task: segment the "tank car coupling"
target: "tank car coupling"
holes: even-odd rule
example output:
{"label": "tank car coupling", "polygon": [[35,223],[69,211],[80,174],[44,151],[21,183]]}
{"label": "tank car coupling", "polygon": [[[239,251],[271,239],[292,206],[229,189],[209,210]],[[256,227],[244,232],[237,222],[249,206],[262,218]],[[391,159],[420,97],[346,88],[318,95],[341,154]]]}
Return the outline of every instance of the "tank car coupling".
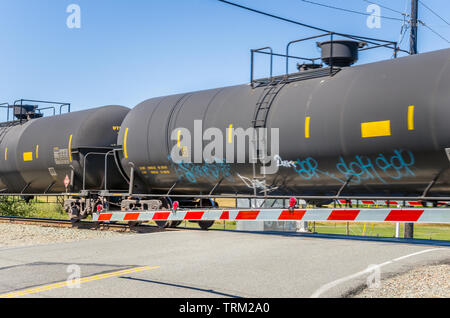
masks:
{"label": "tank car coupling", "polygon": [[179,202],[177,201],[175,201],[172,206],[172,211],[173,213],[177,212],[177,211],[179,207]]}
{"label": "tank car coupling", "polygon": [[291,199],[290,197],[289,204],[289,211],[292,212],[293,212],[296,206],[297,202],[297,200],[296,199],[292,197]]}

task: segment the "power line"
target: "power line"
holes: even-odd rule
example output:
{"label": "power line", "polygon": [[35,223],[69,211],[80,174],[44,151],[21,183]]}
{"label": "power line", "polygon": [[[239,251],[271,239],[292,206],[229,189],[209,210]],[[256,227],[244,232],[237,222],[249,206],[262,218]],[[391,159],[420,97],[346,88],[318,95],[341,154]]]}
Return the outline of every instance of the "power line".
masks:
{"label": "power line", "polygon": [[365,2],[372,4],[378,5],[380,7],[396,13],[400,14],[404,16],[409,16],[409,14],[408,13],[399,11],[386,6],[380,4],[372,1],[366,0],[362,0]]}
{"label": "power line", "polygon": [[[350,13],[362,15],[367,16],[373,16],[375,15],[364,12],[357,11],[340,7],[333,6],[308,0],[301,0],[301,1],[312,4],[318,6],[327,7],[325,8],[333,9]],[[398,21],[403,21],[402,19],[398,18],[383,16],[374,16],[377,17]]]}
{"label": "power line", "polygon": [[356,40],[364,41],[373,44],[377,44],[382,43],[394,45],[396,44],[396,42],[383,40],[360,36],[335,32],[324,29],[292,20],[261,11],[251,8],[232,2],[224,0],[217,0],[217,1],[233,6],[250,11],[256,13],[274,18],[280,20],[298,25],[309,28],[326,33],[333,34],[340,36],[343,36],[355,39]]}
{"label": "power line", "polygon": [[436,35],[446,42],[450,44],[450,41],[442,35],[432,28],[426,24],[422,21],[419,20],[419,23],[423,26],[427,28]]}
{"label": "power line", "polygon": [[254,9],[241,5],[231,2],[224,0],[219,0],[217,1],[221,2],[237,7],[253,12],[267,16],[280,20],[291,23],[295,24],[312,29],[323,32],[328,33],[332,32],[321,28],[310,25],[305,24],[300,22],[288,19],[278,16],[264,12]]}
{"label": "power line", "polygon": [[424,1],[419,0],[419,3],[422,5],[431,12],[444,22],[448,25],[450,26],[450,23],[437,13],[423,2]]}

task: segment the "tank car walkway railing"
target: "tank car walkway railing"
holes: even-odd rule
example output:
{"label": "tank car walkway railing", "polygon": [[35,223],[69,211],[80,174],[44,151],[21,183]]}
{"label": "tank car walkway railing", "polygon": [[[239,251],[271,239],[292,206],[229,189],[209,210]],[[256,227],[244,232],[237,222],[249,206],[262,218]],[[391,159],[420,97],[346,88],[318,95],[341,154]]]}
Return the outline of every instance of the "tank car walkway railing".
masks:
{"label": "tank car walkway railing", "polygon": [[[280,80],[283,77],[285,81],[290,82],[299,81],[328,76],[333,76],[342,69],[334,64],[335,53],[333,52],[334,42],[339,41],[336,37],[361,42],[358,48],[358,52],[381,48],[391,49],[393,52],[393,58],[397,57],[398,52],[408,52],[399,48],[397,42],[354,35],[331,32],[326,33],[291,41],[287,44],[285,54],[274,53],[272,47],[266,47],[258,49],[253,49],[250,51],[251,55],[250,68],[250,83],[253,88],[269,85],[274,81]],[[304,57],[291,55],[290,49],[294,45],[324,37],[329,37],[330,46],[329,67],[323,67],[321,61],[323,57]],[[254,79],[255,65],[255,54],[270,55],[270,76],[266,78]],[[280,57],[285,59],[285,73],[277,76],[273,76],[274,62],[274,57]],[[297,64],[299,71],[302,66],[313,69],[308,70],[304,70],[298,73],[290,73],[289,64],[293,59],[303,61],[303,65]],[[320,42],[316,44],[320,47]]]}
{"label": "tank car walkway railing", "polygon": [[[21,124],[26,122],[30,119],[36,118],[43,117],[43,111],[52,110],[52,114],[54,117],[57,113],[57,107],[59,107],[59,115],[63,114],[63,109],[67,107],[67,113],[71,113],[71,104],[67,103],[47,101],[24,99],[20,99],[15,101],[12,105],[8,103],[1,103],[0,108],[6,109],[6,122],[0,123],[0,127],[11,126]],[[23,107],[32,106],[27,103],[33,103],[34,109],[31,114],[27,113]],[[44,107],[39,107],[40,104],[51,105]],[[12,117],[10,120],[10,109],[12,109]],[[16,109],[20,109],[20,112],[16,113]],[[18,117],[15,121],[14,116]],[[28,119],[24,117],[29,117]],[[34,115],[35,117],[31,116]]]}

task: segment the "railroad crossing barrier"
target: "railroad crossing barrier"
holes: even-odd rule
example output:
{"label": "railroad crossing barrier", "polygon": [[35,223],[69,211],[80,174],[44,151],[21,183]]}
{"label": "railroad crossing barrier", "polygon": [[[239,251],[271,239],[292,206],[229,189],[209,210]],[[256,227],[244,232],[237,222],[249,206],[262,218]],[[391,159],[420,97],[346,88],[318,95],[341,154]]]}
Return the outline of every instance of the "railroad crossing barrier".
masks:
{"label": "railroad crossing barrier", "polygon": [[450,209],[444,208],[424,208],[420,209],[408,208],[376,208],[342,209],[312,208],[312,209],[232,209],[185,210],[171,211],[166,210],[158,211],[138,211],[108,212],[96,213],[92,216],[94,221],[105,222],[127,222],[136,221],[140,222],[153,221],[262,221],[289,221],[350,222],[396,222],[419,223],[450,223]]}

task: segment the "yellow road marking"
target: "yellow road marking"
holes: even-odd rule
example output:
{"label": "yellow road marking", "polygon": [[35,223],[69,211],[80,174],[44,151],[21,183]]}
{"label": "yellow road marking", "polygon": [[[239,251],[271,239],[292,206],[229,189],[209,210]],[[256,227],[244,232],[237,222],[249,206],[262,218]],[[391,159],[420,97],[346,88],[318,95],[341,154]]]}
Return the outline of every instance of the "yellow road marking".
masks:
{"label": "yellow road marking", "polygon": [[127,141],[129,128],[126,128],[124,136],[124,155],[126,159],[128,158],[127,145]]}
{"label": "yellow road marking", "polygon": [[362,138],[380,137],[387,136],[391,136],[391,123],[388,119],[387,121],[383,121],[371,122],[362,123],[361,126]]}
{"label": "yellow road marking", "polygon": [[[71,281],[65,281],[57,283],[43,286],[35,288],[6,294],[0,295],[0,298],[13,298],[37,293],[51,290],[59,288],[71,286],[74,283]],[[103,279],[115,277],[123,275],[128,274],[160,268],[160,266],[155,266],[153,267],[147,266],[143,267],[139,267],[125,270],[103,274],[82,278],[79,280],[80,284],[98,280]]]}
{"label": "yellow road marking", "polygon": [[36,159],[40,158],[39,157],[39,145],[37,145],[36,148]]}
{"label": "yellow road marking", "polygon": [[229,125],[228,136],[228,142],[229,144],[233,143],[233,125],[231,124]]}
{"label": "yellow road marking", "polygon": [[309,139],[310,137],[310,125],[311,117],[306,117],[305,122],[305,138]]}
{"label": "yellow road marking", "polygon": [[7,154],[8,148],[5,148],[5,161],[7,161]]}
{"label": "yellow road marking", "polygon": [[408,109],[408,130],[414,130],[414,114],[415,106],[409,106]]}
{"label": "yellow road marking", "polygon": [[71,147],[73,136],[74,135],[70,135],[68,148],[69,156],[69,161],[72,162],[72,158]]}
{"label": "yellow road marking", "polygon": [[31,152],[24,152],[23,155],[23,160],[26,162],[32,161],[33,159],[33,153]]}

